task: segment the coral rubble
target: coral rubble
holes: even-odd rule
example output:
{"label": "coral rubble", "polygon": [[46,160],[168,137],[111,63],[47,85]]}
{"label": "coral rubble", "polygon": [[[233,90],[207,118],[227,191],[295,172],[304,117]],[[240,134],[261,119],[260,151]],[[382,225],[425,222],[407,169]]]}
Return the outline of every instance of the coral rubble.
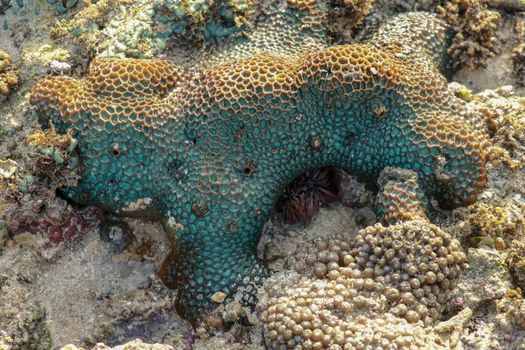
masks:
{"label": "coral rubble", "polygon": [[472,70],[483,64],[488,57],[492,57],[498,53],[498,48],[499,44],[496,32],[501,20],[501,16],[499,12],[489,9],[485,0],[452,0],[445,2],[443,6],[439,7],[438,11],[443,18],[454,27],[457,32],[449,49],[453,60],[453,68],[456,69],[464,68]]}

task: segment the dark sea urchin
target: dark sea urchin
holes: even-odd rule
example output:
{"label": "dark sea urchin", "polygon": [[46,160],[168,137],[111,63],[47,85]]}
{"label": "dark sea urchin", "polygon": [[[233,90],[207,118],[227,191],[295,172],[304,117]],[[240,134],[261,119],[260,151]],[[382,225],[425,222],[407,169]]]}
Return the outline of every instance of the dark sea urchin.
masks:
{"label": "dark sea urchin", "polygon": [[337,180],[337,173],[335,169],[331,167],[326,167],[317,169],[308,170],[295,179],[283,192],[277,203],[276,208],[286,223],[292,224],[300,222],[308,223],[319,211],[321,206],[329,204],[337,198],[338,191]]}

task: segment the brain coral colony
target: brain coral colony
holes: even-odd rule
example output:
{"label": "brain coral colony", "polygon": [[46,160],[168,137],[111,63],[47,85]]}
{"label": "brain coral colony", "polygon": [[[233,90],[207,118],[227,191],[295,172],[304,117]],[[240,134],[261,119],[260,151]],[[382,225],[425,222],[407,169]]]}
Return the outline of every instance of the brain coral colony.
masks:
{"label": "brain coral colony", "polygon": [[[466,259],[458,241],[429,221],[430,207],[454,208],[474,203],[487,182],[485,165],[490,143],[482,128],[461,113],[465,103],[450,92],[440,70],[447,66],[447,48],[454,35],[446,23],[431,13],[410,12],[391,18],[363,36],[363,42],[344,46],[330,46],[324,6],[315,0],[287,0],[276,15],[266,17],[243,35],[234,36],[241,26],[249,26],[243,16],[251,11],[218,9],[226,27],[211,23],[204,25],[203,38],[236,36],[220,48],[195,49],[184,65],[168,60],[100,57],[92,61],[86,77],[77,79],[62,75],[45,77],[33,87],[30,100],[43,121],[51,119],[57,132],[70,132],[78,143],[76,149],[82,178],[76,187],[62,188],[63,195],[75,203],[95,205],[117,214],[160,218],[175,247],[174,277],[178,288],[177,308],[182,315],[197,325],[217,304],[213,302],[218,294],[255,306],[257,289],[270,274],[255,254],[263,226],[268,221],[286,187],[307,170],[333,166],[366,179],[369,185],[380,188],[374,208],[381,223],[360,230],[354,239],[319,240],[297,256],[297,271],[304,276],[299,284],[272,293],[262,315],[267,343],[271,348],[337,349],[372,348],[439,347],[438,340],[424,328],[439,320]],[[180,42],[189,25],[172,0],[156,11]]]}

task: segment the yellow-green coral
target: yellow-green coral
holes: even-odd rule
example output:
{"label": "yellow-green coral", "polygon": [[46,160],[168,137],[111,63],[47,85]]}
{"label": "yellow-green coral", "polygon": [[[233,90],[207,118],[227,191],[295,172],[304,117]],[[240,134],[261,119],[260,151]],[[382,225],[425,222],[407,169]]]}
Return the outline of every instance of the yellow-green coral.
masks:
{"label": "yellow-green coral", "polygon": [[142,9],[143,3],[130,0],[101,0],[96,2],[86,1],[83,9],[76,14],[73,18],[60,20],[51,32],[52,36],[58,39],[65,38],[74,38],[84,44],[89,51],[96,51],[98,46],[104,38],[102,31],[102,27],[107,25],[112,17],[124,6],[129,9],[127,11],[135,14]]}
{"label": "yellow-green coral", "polygon": [[59,187],[66,186],[72,186],[76,184],[78,180],[79,168],[78,170],[79,160],[78,155],[73,151],[77,145],[78,141],[72,137],[72,133],[58,134],[52,125],[51,128],[28,135],[26,138],[28,145],[29,154],[32,158],[29,168],[31,175],[18,175],[17,182],[19,189],[25,193],[28,189],[28,185],[34,180],[33,175],[39,178],[45,177],[48,182],[48,187],[54,190]]}
{"label": "yellow-green coral", "polygon": [[506,262],[509,271],[513,279],[513,284],[520,289],[525,297],[525,242],[517,239],[511,241],[510,248],[507,257]]}
{"label": "yellow-green coral", "polygon": [[511,96],[506,99],[510,108],[502,113],[497,104],[492,107],[490,103],[481,112],[486,114],[487,118],[487,122],[491,127],[494,133],[493,144],[493,153],[495,164],[501,162],[513,170],[521,170],[525,165],[525,98],[518,96]]}
{"label": "yellow-green coral", "polygon": [[[10,55],[6,51],[0,50],[0,95],[8,96],[12,91],[19,83],[19,76],[17,72],[12,65]],[[0,102],[2,97],[0,96]]]}
{"label": "yellow-green coral", "polygon": [[22,59],[29,64],[41,63],[48,64],[54,60],[64,62],[68,62],[71,58],[71,54],[65,49],[45,44],[32,51],[26,51],[22,52]]}
{"label": "yellow-green coral", "polygon": [[453,26],[457,33],[449,50],[453,60],[453,68],[458,69],[465,68],[469,70],[473,70],[484,63],[488,57],[493,57],[498,51],[498,39],[496,36],[496,31],[500,24],[501,19],[501,15],[496,11],[488,9],[486,0],[446,0],[443,5],[438,7],[438,13]]}
{"label": "yellow-green coral", "polygon": [[[72,137],[71,133],[61,134],[57,134],[53,126],[49,129],[32,134],[27,137],[27,141],[29,146],[29,151],[38,154],[38,155],[51,158],[56,164],[62,164],[66,161],[70,161],[70,155],[76,146],[78,142]],[[73,161],[73,166],[78,165],[78,159]]]}
{"label": "yellow-green coral", "polygon": [[[517,290],[509,290],[506,296],[498,301],[496,305],[498,313],[498,317],[501,321],[499,323],[504,326],[512,328],[506,331],[514,330],[521,333],[525,330],[525,300],[522,295],[519,287]],[[525,349],[525,340],[522,340],[521,345],[523,346],[517,349]]]}
{"label": "yellow-green coral", "polygon": [[504,202],[499,205],[491,205],[483,203],[477,203],[467,208],[467,214],[465,220],[458,226],[461,234],[470,238],[472,244],[484,246],[488,246],[492,248],[496,248],[498,238],[504,241],[509,242],[523,234],[525,229],[525,206],[511,202]]}

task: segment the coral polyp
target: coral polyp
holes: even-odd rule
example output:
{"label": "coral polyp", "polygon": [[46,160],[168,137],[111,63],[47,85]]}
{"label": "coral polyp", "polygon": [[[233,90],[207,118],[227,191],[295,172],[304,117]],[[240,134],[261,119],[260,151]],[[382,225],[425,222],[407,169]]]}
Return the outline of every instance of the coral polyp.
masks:
{"label": "coral polyp", "polygon": [[[474,202],[485,183],[485,159],[488,142],[484,135],[458,114],[462,103],[448,92],[445,79],[439,73],[449,36],[447,26],[435,16],[422,13],[409,13],[393,18],[369,36],[365,43],[343,46],[324,47],[323,11],[315,1],[290,1],[282,21],[285,36],[256,36],[228,50],[229,54],[198,55],[193,63],[203,71],[193,71],[168,61],[146,60],[100,59],[92,62],[87,78],[47,77],[33,88],[31,102],[45,119],[52,118],[57,130],[71,130],[77,140],[83,178],[77,187],[64,189],[65,195],[78,203],[95,204],[118,213],[150,215],[161,218],[168,233],[176,238],[177,255],[176,272],[179,289],[179,310],[193,321],[214,305],[211,298],[218,291],[232,298],[238,290],[242,291],[242,303],[254,304],[256,288],[269,273],[255,254],[263,224],[268,220],[283,190],[306,169],[335,166],[374,182],[385,167],[409,168],[418,174],[421,193],[436,197],[443,205],[454,207]],[[260,28],[269,28],[274,18]]]}

